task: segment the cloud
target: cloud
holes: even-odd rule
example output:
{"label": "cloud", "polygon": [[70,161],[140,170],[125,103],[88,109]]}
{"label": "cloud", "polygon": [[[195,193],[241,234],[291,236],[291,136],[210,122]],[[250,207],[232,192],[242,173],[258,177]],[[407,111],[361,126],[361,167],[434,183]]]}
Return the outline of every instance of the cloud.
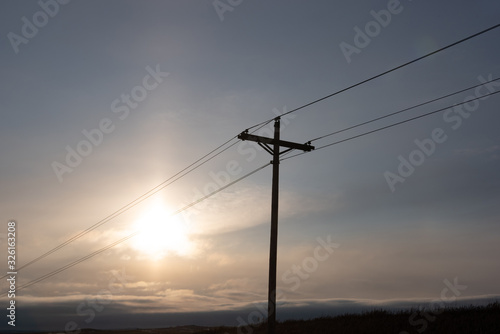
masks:
{"label": "cloud", "polygon": [[[241,320],[246,322],[254,319],[256,314],[264,315],[266,311],[266,302],[262,300],[244,304],[229,303],[225,304],[219,304],[220,300],[196,295],[192,290],[165,290],[164,298],[172,299],[169,303],[159,298],[138,298],[132,299],[128,297],[117,298],[103,305],[97,304],[104,307],[98,311],[94,311],[94,318],[90,322],[88,314],[91,309],[87,303],[88,299],[83,298],[79,301],[75,299],[65,300],[38,301],[34,303],[23,302],[23,328],[28,329],[46,328],[50,330],[63,330],[65,325],[71,321],[83,328],[115,328],[118,322],[122,328],[158,328],[179,325],[200,325],[211,326],[230,325],[235,326],[242,325]],[[396,299],[378,300],[370,299],[339,298],[331,299],[280,300],[277,305],[278,319],[307,319],[324,316],[333,316],[348,313],[357,313],[381,308],[390,310],[418,308],[424,306],[431,306],[432,299]],[[471,305],[483,305],[500,300],[500,295],[479,295],[459,299],[450,306]],[[177,308],[181,298],[200,303],[206,308],[198,311],[191,310],[186,312],[181,308]],[[1,323],[0,329],[6,330],[6,323]],[[77,308],[80,304],[80,311],[88,311],[78,313]]]}

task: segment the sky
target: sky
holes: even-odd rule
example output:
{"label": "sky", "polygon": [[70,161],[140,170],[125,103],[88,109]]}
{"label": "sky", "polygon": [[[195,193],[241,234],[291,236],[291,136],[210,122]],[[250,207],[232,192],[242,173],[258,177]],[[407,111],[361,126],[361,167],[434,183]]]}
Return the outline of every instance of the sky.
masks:
{"label": "sky", "polygon": [[[190,173],[59,250],[15,273],[16,289],[138,231],[142,233],[72,267],[1,299],[3,311],[15,301],[15,328],[4,315],[0,329],[76,331],[80,328],[120,328],[186,325],[250,325],[266,316],[272,169],[270,165],[180,213],[171,215],[189,204],[269,163],[271,156],[253,143],[238,141],[235,136],[253,126],[400,65],[499,23],[500,3],[493,0],[459,1],[274,1],[224,0],[210,1],[53,0],[29,1],[7,0],[0,4],[0,115],[0,184],[2,276],[7,274],[8,221],[15,221],[16,269],[43,254],[116,212],[230,139],[234,145]],[[311,142],[317,148],[436,110],[442,112],[281,161],[280,168],[278,267],[278,319],[303,318],[382,307],[445,306],[467,303],[485,304],[499,298],[500,177],[499,95],[484,96],[500,91],[500,82],[488,82],[500,76],[500,29],[496,29],[313,105],[281,117],[281,139],[301,143],[470,87],[476,88],[397,115]],[[272,137],[272,121],[254,134]],[[3,277],[2,292],[11,286]],[[409,322],[405,332],[416,325]]]}

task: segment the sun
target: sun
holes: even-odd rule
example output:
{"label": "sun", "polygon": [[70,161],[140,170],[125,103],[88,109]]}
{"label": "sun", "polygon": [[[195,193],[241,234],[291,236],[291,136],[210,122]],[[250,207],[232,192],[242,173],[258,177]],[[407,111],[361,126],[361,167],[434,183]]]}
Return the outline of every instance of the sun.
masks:
{"label": "sun", "polygon": [[192,250],[192,243],[189,238],[189,232],[187,226],[181,221],[180,217],[171,215],[165,206],[159,203],[155,203],[154,205],[147,209],[135,223],[133,227],[142,232],[132,239],[132,245],[138,252],[152,260],[158,260],[172,254],[183,256],[189,255]]}

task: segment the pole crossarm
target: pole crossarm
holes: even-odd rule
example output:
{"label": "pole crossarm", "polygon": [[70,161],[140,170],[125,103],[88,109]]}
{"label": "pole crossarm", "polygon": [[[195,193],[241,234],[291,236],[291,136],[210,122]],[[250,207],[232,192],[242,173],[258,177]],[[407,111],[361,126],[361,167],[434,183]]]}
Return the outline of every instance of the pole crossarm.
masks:
{"label": "pole crossarm", "polygon": [[[274,146],[275,142],[275,139],[249,134],[245,131],[238,135],[238,139],[252,141],[256,142],[263,145],[269,144]],[[302,144],[286,141],[278,140],[278,145],[281,147],[286,147],[290,149],[296,149],[308,152],[314,150],[315,147],[310,144],[311,143]],[[286,152],[284,151],[279,154]]]}

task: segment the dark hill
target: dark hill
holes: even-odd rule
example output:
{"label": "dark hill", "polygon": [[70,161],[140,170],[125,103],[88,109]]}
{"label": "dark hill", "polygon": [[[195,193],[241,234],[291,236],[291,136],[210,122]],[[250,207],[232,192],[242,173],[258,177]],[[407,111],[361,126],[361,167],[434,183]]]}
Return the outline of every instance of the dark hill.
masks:
{"label": "dark hill", "polygon": [[[393,312],[382,310],[376,310],[357,315],[349,314],[333,317],[324,317],[311,320],[293,320],[277,323],[276,332],[280,334],[326,334],[330,333],[341,334],[432,334],[500,334],[500,303],[496,302],[483,307],[473,306],[445,309],[440,311],[420,311],[416,310]],[[266,334],[266,324],[259,325],[236,328],[232,327],[223,327],[197,333],[212,334]]]}

